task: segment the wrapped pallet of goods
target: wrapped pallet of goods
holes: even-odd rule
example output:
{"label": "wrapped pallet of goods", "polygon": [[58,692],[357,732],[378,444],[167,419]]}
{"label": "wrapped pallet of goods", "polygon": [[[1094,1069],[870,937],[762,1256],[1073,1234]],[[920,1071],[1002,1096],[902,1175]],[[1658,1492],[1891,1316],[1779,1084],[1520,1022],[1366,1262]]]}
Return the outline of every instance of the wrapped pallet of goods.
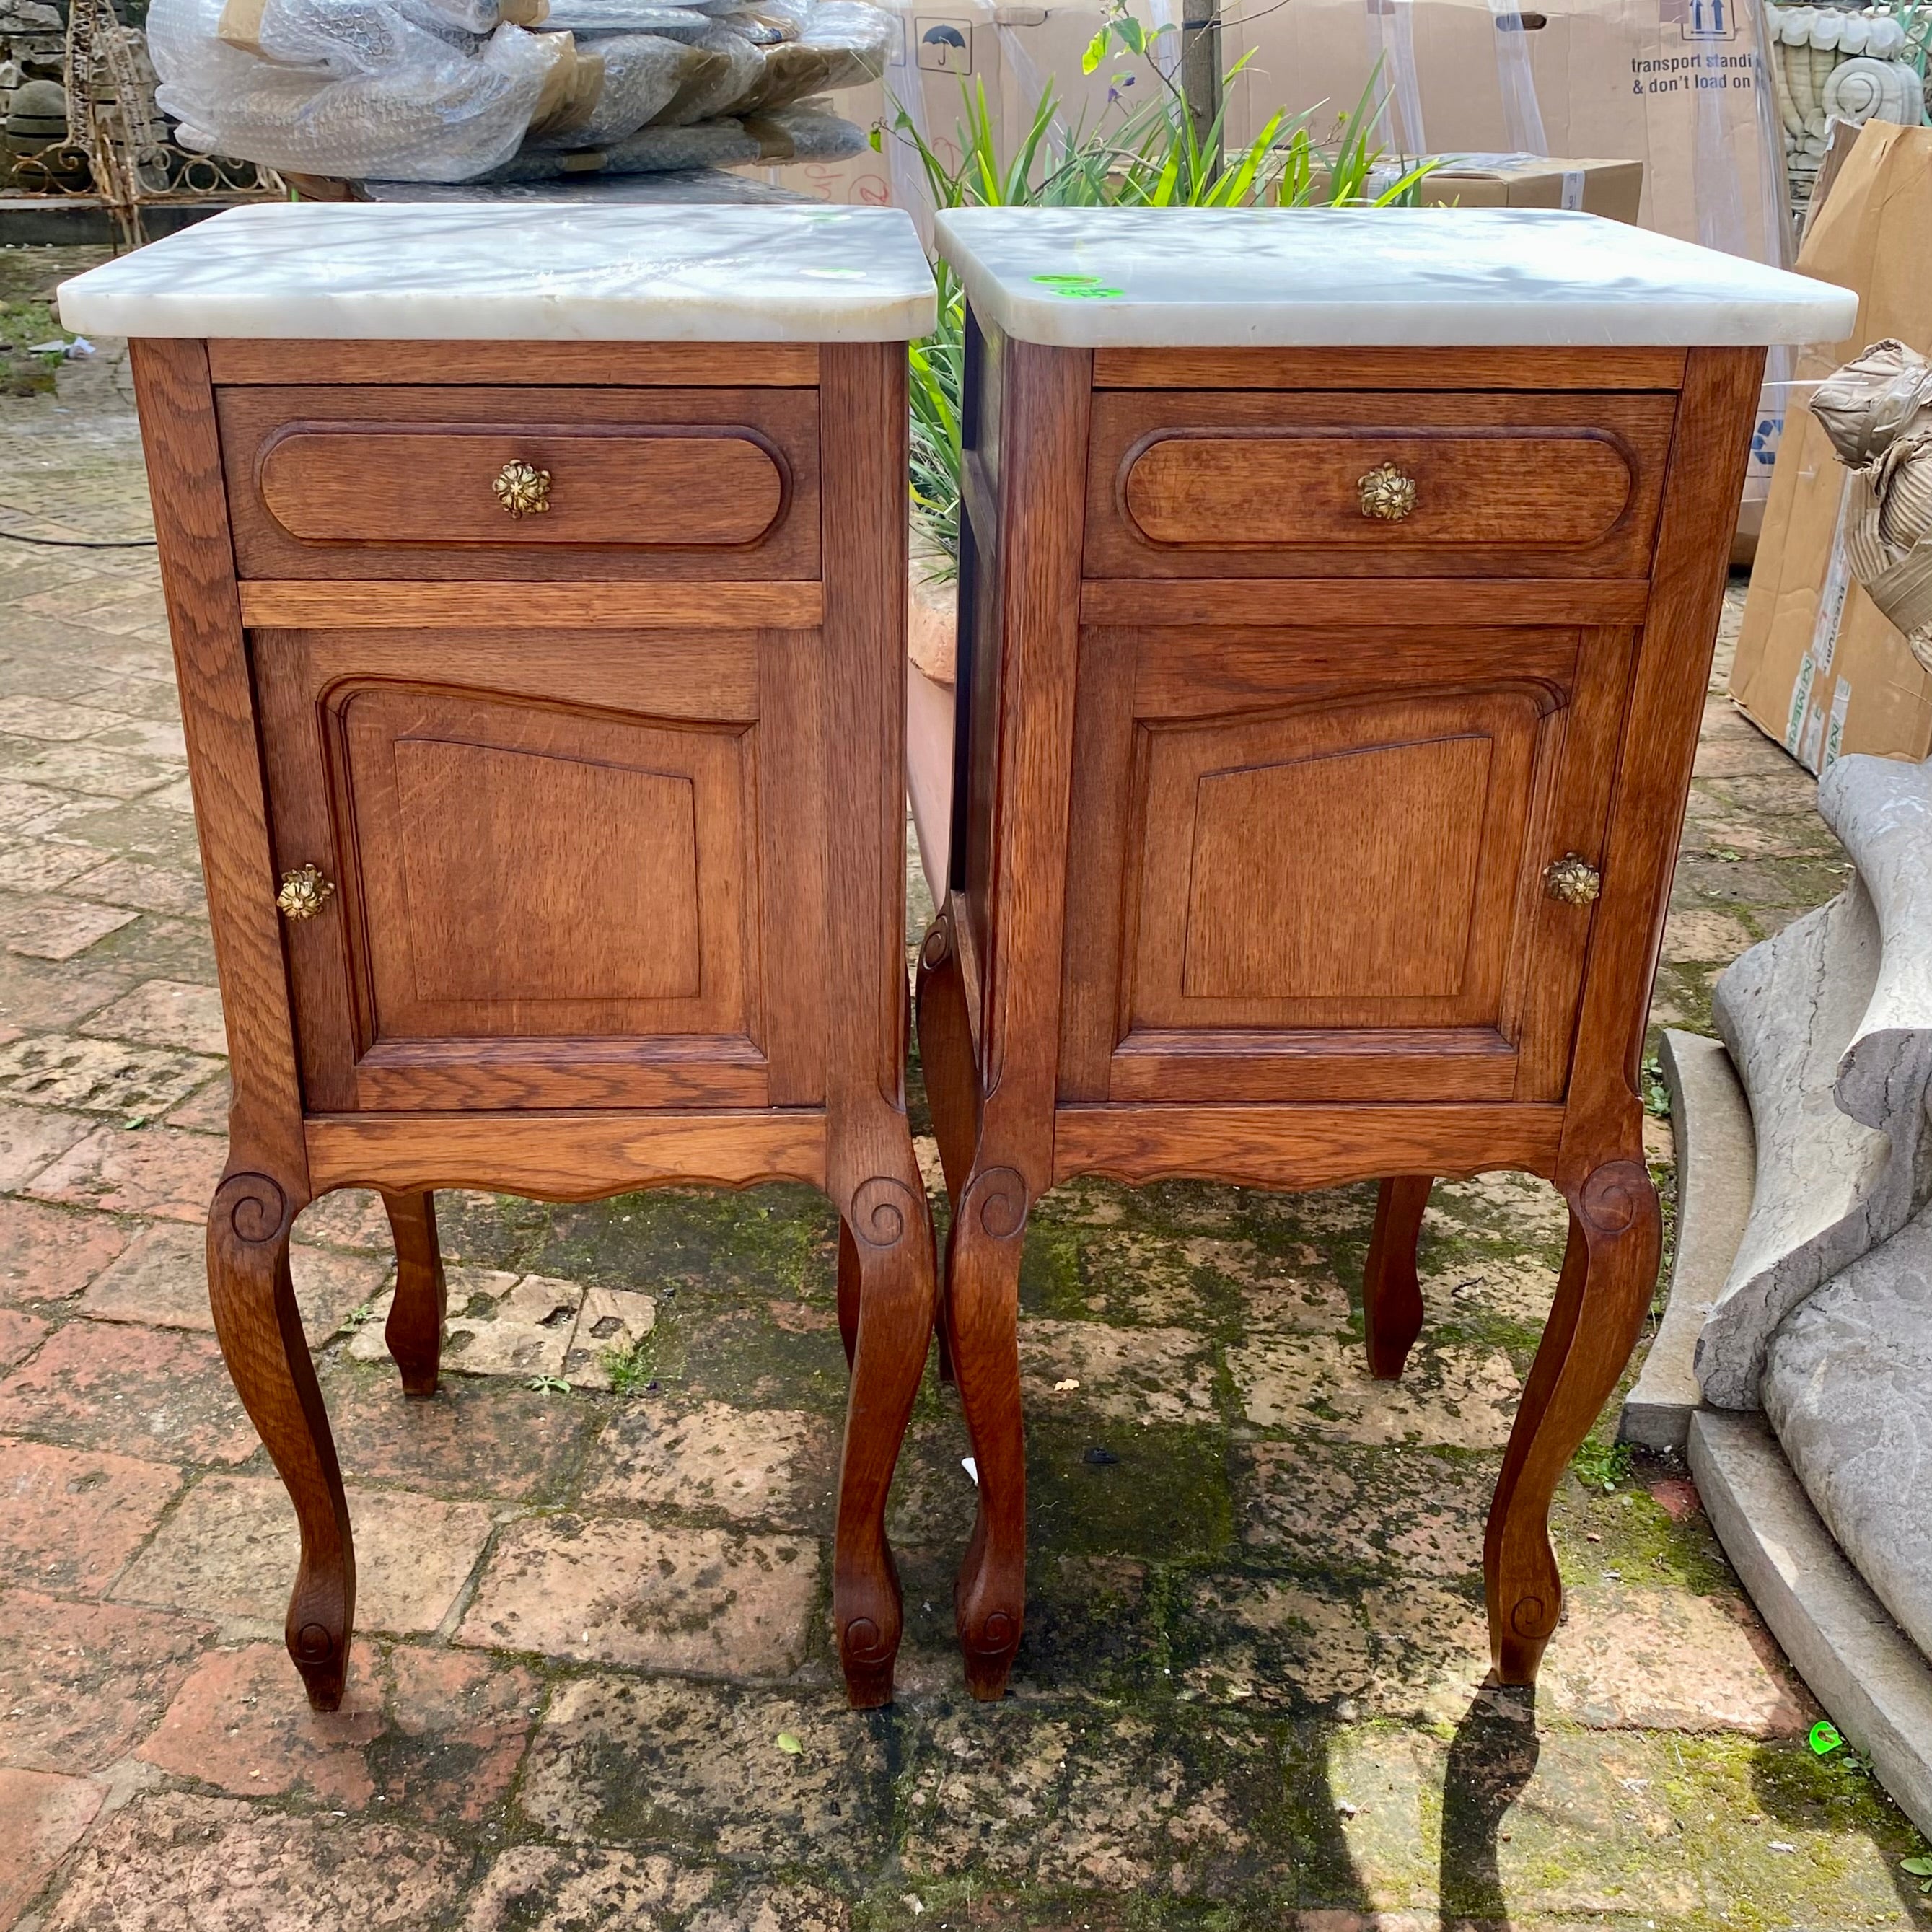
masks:
{"label": "wrapped pallet of goods", "polygon": [[865,147],[862,130],[804,99],[875,79],[884,67],[895,22],[861,0],[773,0],[680,6],[647,0],[155,0],[148,17],[161,107],[179,121],[183,146],[241,157],[293,174],[347,180],[434,182],[539,179],[584,172],[645,172],[758,159],[836,158]]}

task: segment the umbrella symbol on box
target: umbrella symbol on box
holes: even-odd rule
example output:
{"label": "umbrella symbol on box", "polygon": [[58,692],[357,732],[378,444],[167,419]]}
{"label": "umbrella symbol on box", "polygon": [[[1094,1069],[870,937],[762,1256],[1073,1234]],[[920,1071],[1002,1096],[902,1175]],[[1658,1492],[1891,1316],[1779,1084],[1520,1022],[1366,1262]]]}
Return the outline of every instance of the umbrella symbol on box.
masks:
{"label": "umbrella symbol on box", "polygon": [[916,64],[922,70],[952,72],[970,72],[970,22],[950,20],[920,21]]}

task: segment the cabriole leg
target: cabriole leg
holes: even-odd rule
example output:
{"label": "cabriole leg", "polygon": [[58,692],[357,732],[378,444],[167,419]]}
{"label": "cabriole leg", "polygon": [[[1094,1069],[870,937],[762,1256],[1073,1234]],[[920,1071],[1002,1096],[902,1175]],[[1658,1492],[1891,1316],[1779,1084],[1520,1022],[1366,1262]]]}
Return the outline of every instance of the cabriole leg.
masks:
{"label": "cabriole leg", "polygon": [[1420,1227],[1432,1184],[1431,1176],[1385,1178],[1381,1183],[1376,1215],[1364,1270],[1364,1297],[1365,1338],[1370,1374],[1378,1379],[1398,1379],[1423,1324],[1424,1310],[1418,1277],[1417,1250]]}
{"label": "cabriole leg", "polygon": [[218,1189],[209,1213],[208,1253],[211,1299],[218,1335],[234,1384],[292,1498],[299,1522],[302,1556],[285,1624],[287,1645],[315,1709],[336,1709],[343,1694],[356,1592],[355,1558],[340,1473],[322,1401],[295,1300],[288,1260],[290,1231],[302,1201],[271,1175],[232,1166]]}
{"label": "cabriole leg", "polygon": [[1017,1343],[1018,1284],[1029,1197],[1023,1177],[1012,1168],[995,1167],[974,1175],[958,1205],[949,1238],[944,1318],[978,1475],[978,1510],[974,1532],[956,1586],[956,1619],[968,1689],[976,1698],[990,1701],[1002,1696],[1022,1630],[1024,1600],[1026,1484]]}
{"label": "cabriole leg", "polygon": [[[891,1702],[893,1664],[903,1628],[900,1585],[884,1531],[884,1514],[892,1473],[925,1365],[934,1320],[935,1276],[931,1222],[923,1193],[906,1179],[877,1176],[862,1183],[842,1208],[840,1297],[842,1328],[851,1308],[850,1382],[841,1469],[834,1579],[834,1624],[851,1706],[873,1708]],[[917,1172],[908,1134],[904,1153],[912,1176]]]}
{"label": "cabriole leg", "polygon": [[432,1397],[438,1389],[442,1325],[447,1312],[447,1292],[437,1234],[433,1196],[430,1192],[394,1193],[384,1191],[383,1198],[395,1245],[398,1265],[395,1290],[385,1331],[385,1342],[400,1372],[406,1395],[417,1397]]}
{"label": "cabriole leg", "polygon": [[1625,1159],[1600,1166],[1564,1191],[1571,1207],[1570,1234],[1556,1295],[1515,1422],[1490,1516],[1485,1542],[1485,1577],[1492,1660],[1502,1683],[1532,1684],[1562,1606],[1562,1586],[1547,1532],[1547,1512],[1556,1484],[1614,1387],[1636,1338],[1654,1286],[1660,1251],[1660,1222],[1656,1192],[1641,1161]]}

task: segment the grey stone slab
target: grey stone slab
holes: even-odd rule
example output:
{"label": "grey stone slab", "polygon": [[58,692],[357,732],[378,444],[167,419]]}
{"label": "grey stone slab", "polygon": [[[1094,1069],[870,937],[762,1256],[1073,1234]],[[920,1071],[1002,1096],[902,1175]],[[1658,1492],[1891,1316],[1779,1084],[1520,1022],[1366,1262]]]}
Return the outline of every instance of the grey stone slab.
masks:
{"label": "grey stone slab", "polygon": [[1757,1143],[1752,1210],[1734,1264],[1698,1340],[1695,1365],[1705,1400],[1724,1408],[1757,1407],[1766,1346],[1780,1322],[1815,1290],[1900,1229],[1928,1196],[1926,1093],[1932,1074],[1932,764],[1853,756],[1839,760],[1820,786],[1819,809],[1853,860],[1857,874],[1846,893],[1742,956],[1717,983],[1713,1013],[1749,1096]]}
{"label": "grey stone slab", "polygon": [[1698,1340],[1694,1365],[1705,1400],[1724,1408],[1756,1408],[1766,1346],[1780,1320],[1822,1282],[1897,1228],[1910,1211],[1909,1186],[1900,1186],[1886,1135],[1840,1110],[1834,1090],[1840,1058],[1855,1035],[1878,976],[1881,931],[1870,898],[1856,880],[1846,893],[1744,955],[1717,982],[1712,1013],[1750,1101],[1756,1143],[1754,1198],[1743,1239]]}
{"label": "grey stone slab", "polygon": [[1658,1058],[1670,1094],[1678,1188],[1674,1252],[1666,1312],[1621,1414],[1618,1438],[1653,1449],[1684,1450],[1691,1414],[1702,1400],[1694,1364],[1697,1337],[1726,1280],[1744,1234],[1752,1203],[1756,1154],[1750,1112],[1728,1054],[1720,1041],[1675,1030],[1664,1031]]}
{"label": "grey stone slab", "polygon": [[1891,1130],[1902,1115],[1918,1114],[1908,1157],[1924,1133],[1923,1104],[1932,1070],[1932,761],[1916,764],[1876,757],[1851,756],[1838,760],[1820,785],[1820,809],[1849,851],[1875,910],[1882,940],[1877,974],[1866,1008],[1838,1071],[1835,1090],[1842,1109],[1870,1126]]}
{"label": "grey stone slab", "polygon": [[1814,1294],[1789,1316],[1771,1341],[1762,1389],[1764,1410],[1791,1466],[1828,1528],[1880,1600],[1925,1654],[1932,1656],[1932,1208]]}
{"label": "grey stone slab", "polygon": [[1895,1624],[1829,1536],[1762,1418],[1720,1414],[1706,1409],[1692,1418],[1688,1457],[1703,1504],[1731,1562],[1788,1657],[1841,1731],[1870,1762],[1888,1792],[1922,1830],[1932,1834],[1932,1666]]}

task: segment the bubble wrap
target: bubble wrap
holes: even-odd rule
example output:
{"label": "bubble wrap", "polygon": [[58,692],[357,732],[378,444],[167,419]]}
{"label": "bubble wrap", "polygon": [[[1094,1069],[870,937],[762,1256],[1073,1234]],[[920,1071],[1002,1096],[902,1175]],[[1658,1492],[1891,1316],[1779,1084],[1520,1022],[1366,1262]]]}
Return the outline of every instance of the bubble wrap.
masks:
{"label": "bubble wrap", "polygon": [[703,51],[653,35],[636,34],[586,38],[575,43],[573,84],[566,100],[547,118],[533,118],[526,137],[532,145],[566,149],[602,147],[630,136],[662,112],[707,63]]}
{"label": "bubble wrap", "polygon": [[530,147],[484,178],[490,183],[531,183],[557,180],[587,171],[609,175],[645,174],[728,167],[758,161],[837,160],[862,152],[866,137],[859,128],[836,116],[810,109],[790,108],[746,121],[725,118],[686,127],[649,126],[604,150],[567,153]]}
{"label": "bubble wrap", "polygon": [[646,32],[686,40],[707,30],[712,22],[708,14],[692,5],[664,4],[664,0],[550,0],[541,24],[546,28],[586,34]]}
{"label": "bubble wrap", "polygon": [[733,112],[764,113],[811,95],[868,82],[881,76],[895,28],[892,16],[860,0],[829,0],[813,9],[796,40],[767,49],[761,80],[733,104]]}
{"label": "bubble wrap", "polygon": [[180,122],[182,144],[298,172],[345,178],[454,183],[490,175],[524,152],[532,180],[601,166],[636,172],[732,164],[746,160],[833,158],[856,152],[863,139],[848,124],[818,114],[789,131],[783,112],[802,97],[877,77],[890,40],[891,17],[858,0],[728,0],[676,6],[662,0],[560,0],[546,18],[546,0],[153,0],[148,24],[161,109]]}
{"label": "bubble wrap", "polygon": [[[305,0],[278,6],[277,32],[310,53],[310,64],[281,64],[236,44],[252,27],[268,32],[270,7],[260,7],[258,22],[230,16],[224,34],[224,0],[154,0],[148,16],[150,50],[160,82],[156,98],[164,111],[180,122],[182,145],[248,158],[279,169],[350,178],[458,182],[486,171],[515,152],[559,54],[555,44],[508,24],[460,46],[392,12],[380,35],[362,8],[334,0]],[[339,32],[303,19],[298,6],[353,19]],[[394,56],[387,65],[367,66],[386,50]]]}
{"label": "bubble wrap", "polygon": [[702,72],[696,73],[656,118],[655,125],[685,126],[717,118],[732,110],[763,79],[766,56],[743,36],[716,25],[691,44],[694,49],[715,58]]}

